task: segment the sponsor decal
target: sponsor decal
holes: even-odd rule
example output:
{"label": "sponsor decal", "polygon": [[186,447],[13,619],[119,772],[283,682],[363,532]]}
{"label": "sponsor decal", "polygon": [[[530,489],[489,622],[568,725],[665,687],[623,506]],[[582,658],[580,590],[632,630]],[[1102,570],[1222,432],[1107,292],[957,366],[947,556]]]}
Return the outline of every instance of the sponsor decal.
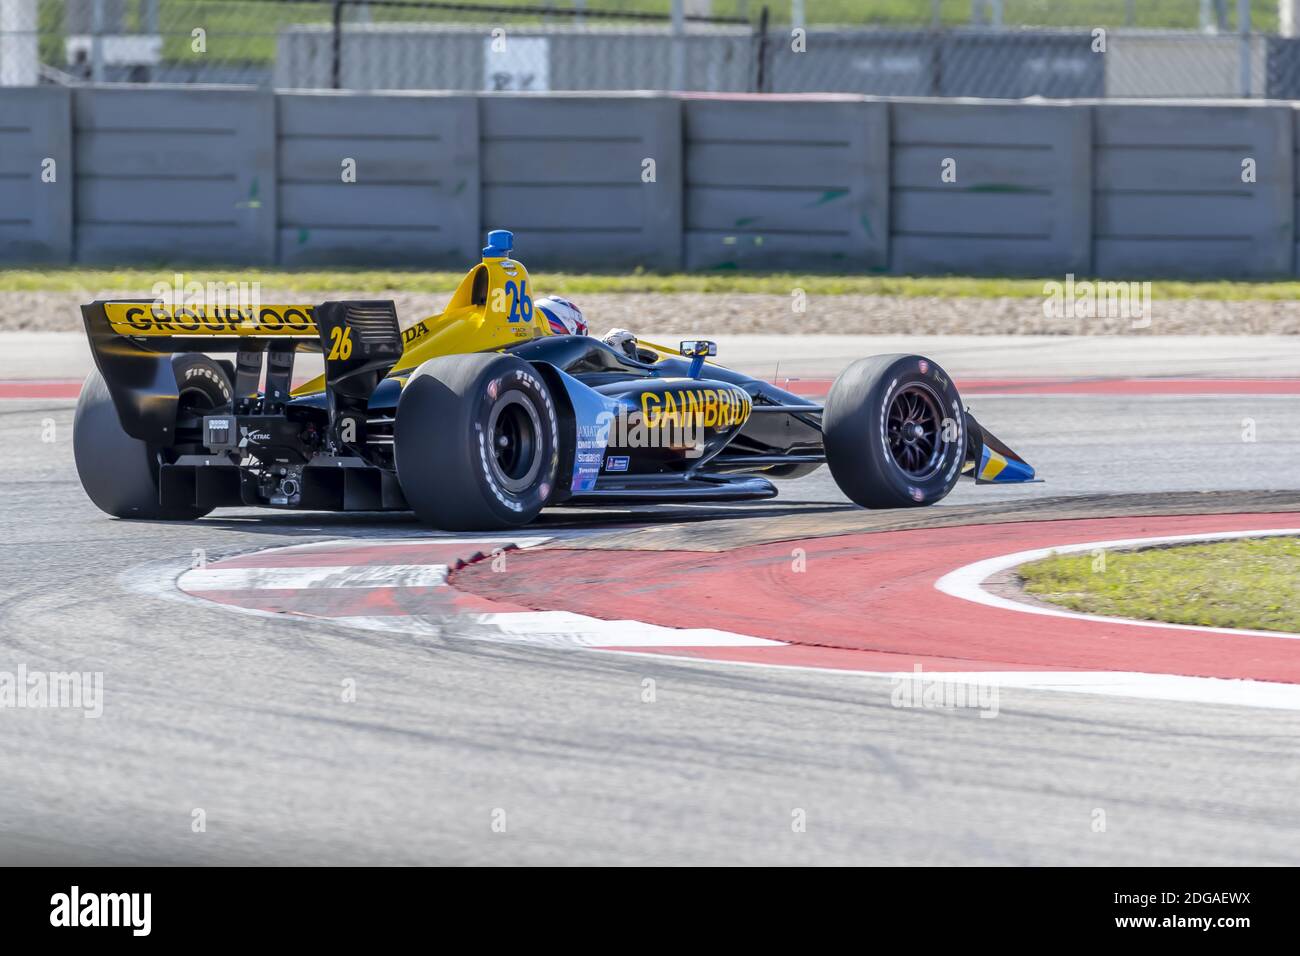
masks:
{"label": "sponsor decal", "polygon": [[224,379],[210,368],[200,366],[187,369],[184,374],[184,378],[187,383],[195,379],[204,379],[220,392],[226,401],[230,400],[231,392]]}
{"label": "sponsor decal", "polygon": [[271,434],[265,430],[252,430],[247,426],[240,426],[241,439],[237,447],[244,448],[251,444],[262,444],[270,442],[272,438]]}
{"label": "sponsor decal", "polygon": [[209,308],[198,306],[182,306],[173,308],[153,303],[106,303],[104,308],[111,327],[116,333],[129,336],[222,335],[288,335],[313,336],[318,334],[314,320],[313,307],[309,305],[277,305],[254,308]]}
{"label": "sponsor decal", "polygon": [[641,395],[642,422],[646,428],[676,427],[681,428],[720,428],[743,424],[748,419],[752,405],[749,395],[740,389],[710,388],[669,390],[662,393],[646,392]]}
{"label": "sponsor decal", "polygon": [[630,456],[608,456],[605,467],[607,472],[626,472],[629,470],[630,460]]}
{"label": "sponsor decal", "polygon": [[404,347],[408,346],[422,338],[429,333],[429,327],[426,321],[421,321],[409,327],[402,332],[402,338]]}
{"label": "sponsor decal", "polygon": [[561,372],[560,374],[574,409],[575,423],[575,452],[569,488],[572,492],[579,493],[591,490],[595,487],[610,437],[609,424],[617,407],[615,402],[581,385]]}

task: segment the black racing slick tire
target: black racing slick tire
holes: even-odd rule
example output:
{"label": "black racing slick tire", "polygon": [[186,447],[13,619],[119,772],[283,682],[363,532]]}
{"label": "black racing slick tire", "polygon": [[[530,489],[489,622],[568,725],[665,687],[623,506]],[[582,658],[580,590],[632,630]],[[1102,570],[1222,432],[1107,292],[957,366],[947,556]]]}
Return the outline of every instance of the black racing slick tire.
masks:
{"label": "black racing slick tire", "polygon": [[967,437],[966,417],[958,392],[951,379],[937,363],[918,355],[893,354],[871,357],[854,362],[836,380],[829,393],[822,418],[826,461],[839,488],[854,502],[866,508],[916,507],[932,504],[944,498],[956,484],[965,462]]}
{"label": "black racing slick tire", "polygon": [[407,382],[400,397],[394,427],[394,455],[399,482],[408,504],[423,522],[444,530],[492,530],[522,526],[535,519],[554,491],[559,457],[559,417],[547,384],[531,365],[515,357],[492,352],[433,358],[420,366]]}
{"label": "black racing slick tire", "polygon": [[[102,511],[117,518],[159,520],[195,520],[212,509],[161,506],[158,481],[159,467],[164,451],[126,434],[102,374],[97,369],[88,376],[80,395],[74,419],[73,433],[74,457],[78,474],[87,496]],[[232,389],[223,369],[213,360],[200,354],[173,355],[172,361],[179,388],[179,403],[181,412],[200,412],[229,405]]]}

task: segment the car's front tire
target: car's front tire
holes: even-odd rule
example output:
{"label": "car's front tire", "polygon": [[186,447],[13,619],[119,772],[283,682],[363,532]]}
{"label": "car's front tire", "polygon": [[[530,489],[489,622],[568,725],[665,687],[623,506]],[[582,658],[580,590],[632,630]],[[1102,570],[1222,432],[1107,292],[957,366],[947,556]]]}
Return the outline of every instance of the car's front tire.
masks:
{"label": "car's front tire", "polygon": [[944,498],[956,484],[965,461],[967,438],[966,418],[959,394],[951,378],[937,363],[918,355],[893,354],[866,358],[853,363],[837,378],[828,395],[823,416],[823,432],[827,463],[838,486],[853,502],[868,508],[914,507],[932,504]]}
{"label": "car's front tire", "polygon": [[559,455],[559,417],[548,387],[536,370],[516,357],[494,353],[437,357],[422,364],[407,382],[399,400],[394,430],[394,451],[398,478],[407,502],[422,521],[444,530],[490,530],[523,526],[535,518],[554,492]]}

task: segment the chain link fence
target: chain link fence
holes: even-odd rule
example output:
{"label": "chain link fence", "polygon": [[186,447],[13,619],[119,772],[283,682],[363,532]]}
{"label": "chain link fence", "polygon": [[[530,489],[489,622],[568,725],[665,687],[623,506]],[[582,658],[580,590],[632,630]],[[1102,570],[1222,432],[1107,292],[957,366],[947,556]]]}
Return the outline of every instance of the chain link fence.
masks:
{"label": "chain link fence", "polygon": [[1300,97],[1300,42],[1291,37],[1300,0],[768,0],[498,0],[492,3],[352,0],[0,0],[0,86],[96,82],[246,84],[294,88],[493,90],[676,90],[710,92],[840,92],[891,95],[1019,97]]}

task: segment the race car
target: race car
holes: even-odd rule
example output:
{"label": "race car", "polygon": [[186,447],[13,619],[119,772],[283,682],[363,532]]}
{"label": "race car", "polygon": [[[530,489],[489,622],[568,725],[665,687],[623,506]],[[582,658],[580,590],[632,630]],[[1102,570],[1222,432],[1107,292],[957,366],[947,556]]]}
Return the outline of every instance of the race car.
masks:
{"label": "race car", "polygon": [[[777,495],[772,479],[794,479],[826,464],[846,497],[867,508],[913,507],[943,500],[963,473],[984,484],[1034,480],[1033,468],[983,428],[965,408],[952,379],[937,363],[918,355],[880,355],[855,361],[833,383],[824,406],[710,361],[718,350],[710,340],[685,341],[673,348],[629,336],[617,346],[570,330],[534,310],[527,270],[513,255],[513,234],[497,229],[442,311],[402,329],[391,301],[331,301],[312,305],[216,306],[149,300],[99,300],[81,307],[95,365],[81,393],[74,424],[75,460],[84,491],[102,511],[119,518],[193,520],[226,505],[337,511],[409,510],[440,530],[489,530],[527,525],[548,505],[758,500]],[[322,352],[325,374],[293,389],[295,355]]]}

